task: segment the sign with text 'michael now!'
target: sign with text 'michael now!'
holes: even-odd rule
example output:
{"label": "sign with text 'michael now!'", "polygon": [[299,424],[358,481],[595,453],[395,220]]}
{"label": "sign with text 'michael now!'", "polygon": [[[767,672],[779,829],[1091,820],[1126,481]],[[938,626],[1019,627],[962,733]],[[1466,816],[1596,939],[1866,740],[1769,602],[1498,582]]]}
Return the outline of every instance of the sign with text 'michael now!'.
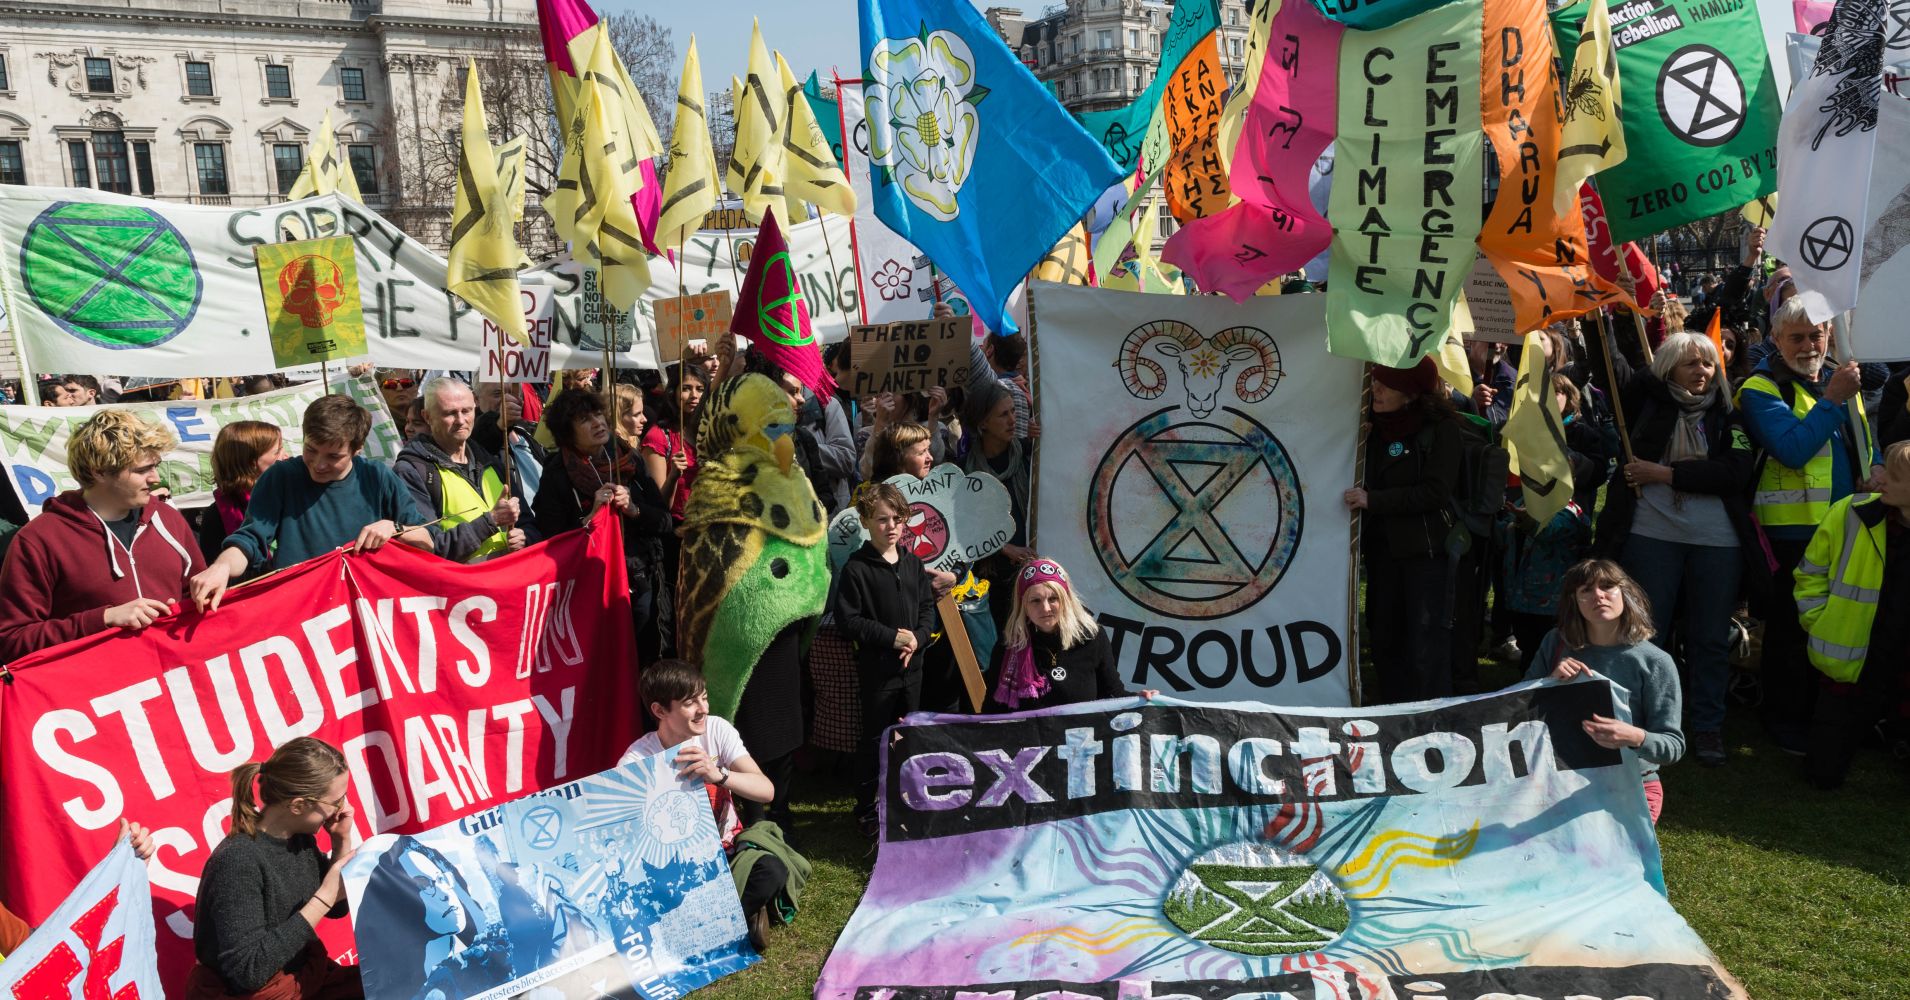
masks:
{"label": "sign with text 'michael now!'", "polygon": [[1481,697],[1373,709],[1308,709],[1115,699],[992,718],[912,714],[883,738],[881,846],[868,888],[823,968],[815,1000],[1511,1000],[1744,1000],[1744,993],[1666,899],[1659,852],[1634,756],[1595,745],[1580,725],[1594,713],[1618,717],[1628,700],[1602,676],[1573,683],[1533,682]]}

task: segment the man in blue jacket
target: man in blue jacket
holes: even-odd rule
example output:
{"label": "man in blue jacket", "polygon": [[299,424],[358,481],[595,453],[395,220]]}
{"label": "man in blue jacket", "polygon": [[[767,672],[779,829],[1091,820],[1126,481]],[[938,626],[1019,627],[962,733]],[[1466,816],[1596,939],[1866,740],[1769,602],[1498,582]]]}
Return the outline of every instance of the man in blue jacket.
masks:
{"label": "man in blue jacket", "polygon": [[1883,475],[1882,458],[1862,411],[1860,367],[1854,361],[1835,367],[1830,360],[1830,324],[1811,322],[1801,295],[1785,301],[1772,318],[1774,353],[1764,358],[1736,396],[1753,442],[1764,452],[1753,492],[1753,512],[1768,538],[1778,565],[1765,622],[1762,662],[1766,722],[1782,750],[1801,756],[1816,696],[1816,677],[1806,657],[1805,638],[1794,603],[1792,575],[1816,527],[1835,502],[1855,492],[1870,492]]}

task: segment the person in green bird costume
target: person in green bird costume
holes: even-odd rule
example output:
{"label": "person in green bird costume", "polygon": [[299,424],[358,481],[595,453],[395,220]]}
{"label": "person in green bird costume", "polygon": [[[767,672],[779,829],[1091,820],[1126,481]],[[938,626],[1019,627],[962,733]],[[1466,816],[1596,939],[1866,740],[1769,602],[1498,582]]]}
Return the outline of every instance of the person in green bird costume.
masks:
{"label": "person in green bird costume", "polygon": [[679,652],[685,658],[700,665],[707,680],[710,712],[731,721],[776,787],[775,800],[766,806],[742,802],[744,826],[766,817],[789,829],[789,781],[793,754],[805,740],[800,695],[801,655],[826,604],[830,580],[824,511],[803,471],[795,465],[795,415],[782,388],[762,374],[746,374],[717,383],[706,400],[697,448],[700,465],[679,532],[683,543],[679,574]]}

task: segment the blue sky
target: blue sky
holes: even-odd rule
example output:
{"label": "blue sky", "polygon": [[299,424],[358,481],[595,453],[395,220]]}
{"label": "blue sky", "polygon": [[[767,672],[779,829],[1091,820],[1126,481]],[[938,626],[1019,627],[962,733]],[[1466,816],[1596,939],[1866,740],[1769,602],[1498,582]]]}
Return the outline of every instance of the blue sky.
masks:
{"label": "blue sky", "polygon": [[[720,89],[732,75],[742,77],[746,66],[752,16],[760,20],[766,46],[781,51],[799,78],[816,68],[826,81],[834,67],[846,76],[855,74],[859,48],[856,0],[759,0],[750,4],[735,0],[596,0],[595,7],[603,13],[628,10],[649,15],[672,30],[679,58],[693,33],[696,37],[706,90]],[[1036,11],[1047,2],[997,0],[997,4]]]}

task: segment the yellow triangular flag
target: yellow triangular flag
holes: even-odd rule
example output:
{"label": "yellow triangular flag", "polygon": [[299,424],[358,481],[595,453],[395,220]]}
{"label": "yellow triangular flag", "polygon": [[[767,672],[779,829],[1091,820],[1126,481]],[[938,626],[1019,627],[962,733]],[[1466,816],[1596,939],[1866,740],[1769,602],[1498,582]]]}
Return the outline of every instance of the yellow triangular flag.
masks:
{"label": "yellow triangular flag", "polygon": [[1622,117],[1622,99],[1618,65],[1613,45],[1607,0],[1592,0],[1583,24],[1563,97],[1564,113],[1553,210],[1561,216],[1575,210],[1582,183],[1596,173],[1623,162],[1627,154]]}
{"label": "yellow triangular flag", "polygon": [[1777,191],[1742,206],[1740,213],[1742,218],[1752,226],[1769,229],[1774,219],[1779,195]]}
{"label": "yellow triangular flag", "polygon": [[1509,414],[1503,429],[1503,441],[1510,455],[1510,468],[1520,477],[1526,513],[1542,527],[1572,499],[1574,487],[1572,469],[1567,451],[1557,393],[1552,390],[1553,365],[1546,356],[1546,338],[1542,330],[1525,334],[1520,367]]}
{"label": "yellow triangular flag", "polygon": [[[1244,120],[1255,96],[1262,73],[1272,20],[1282,5],[1281,0],[1262,0],[1253,13],[1247,40],[1247,56],[1244,70],[1223,108],[1217,135],[1217,146],[1224,166],[1231,167],[1231,162],[1244,126]],[[1238,203],[1241,198],[1229,191],[1229,204]]]}
{"label": "yellow triangular flag", "polygon": [[846,217],[854,216],[857,208],[857,199],[820,126],[799,82],[779,52],[775,57],[786,106],[784,136],[786,176],[784,180],[786,197],[811,204],[822,210]]}
{"label": "yellow triangular flag", "polygon": [[716,204],[721,186],[712,149],[696,41],[692,36],[681,73],[674,131],[668,154],[669,158],[656,235],[659,247],[681,246],[700,226],[705,216]]}
{"label": "yellow triangular flag", "polygon": [[1089,264],[1088,235],[1085,225],[1077,223],[1036,266],[1030,276],[1036,280],[1084,286],[1090,284],[1088,278]]}
{"label": "yellow triangular flag", "polygon": [[785,209],[784,177],[785,169],[781,121],[785,104],[779,92],[776,71],[757,24],[753,29],[746,79],[735,103],[736,134],[730,162],[725,177],[732,193],[742,199],[744,211],[750,221],[759,223],[766,208],[772,205]]}
{"label": "yellow triangular flag", "polygon": [[[493,148],[493,158],[496,164],[499,181],[513,223],[523,222],[526,202],[526,187],[527,140],[525,136],[518,135]],[[519,270],[529,269],[533,264],[521,246],[517,249]]]}
{"label": "yellow triangular flag", "polygon": [[324,113],[318,132],[312,138],[307,161],[286,197],[291,200],[336,193],[362,203],[363,199],[345,153],[338,146],[329,110]]}
{"label": "yellow triangular flag", "polygon": [[565,148],[557,185],[544,204],[577,261],[598,271],[599,289],[607,302],[619,309],[631,310],[650,283],[648,261],[641,239],[641,231],[632,200],[642,186],[638,165],[642,139],[629,134],[630,113],[620,81],[620,68],[605,36],[600,31],[587,62],[581,62],[573,115],[565,125]]}
{"label": "yellow triangular flag", "polygon": [[447,287],[522,346],[530,346],[520,294],[517,266],[523,255],[515,242],[510,203],[489,136],[474,59],[468,69],[461,137],[461,158],[457,178],[447,271]]}
{"label": "yellow triangular flag", "polygon": [[1431,354],[1438,372],[1446,383],[1456,392],[1468,397],[1472,395],[1474,384],[1470,372],[1470,364],[1461,335],[1455,331],[1449,331],[1442,340],[1439,350]]}

